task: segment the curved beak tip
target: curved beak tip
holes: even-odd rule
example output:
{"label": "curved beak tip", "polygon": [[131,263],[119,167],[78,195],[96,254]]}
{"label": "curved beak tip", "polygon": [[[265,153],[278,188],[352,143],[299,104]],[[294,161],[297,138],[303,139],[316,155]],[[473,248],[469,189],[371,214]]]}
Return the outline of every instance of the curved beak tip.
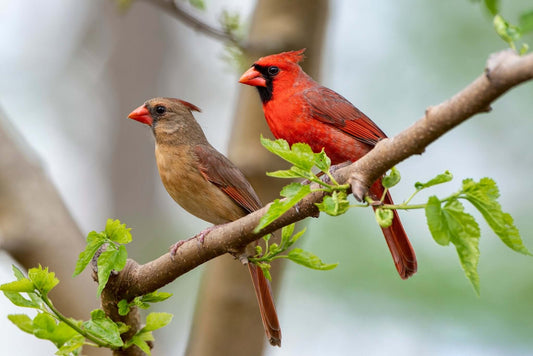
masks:
{"label": "curved beak tip", "polygon": [[240,77],[239,82],[240,83],[252,86],[257,86],[266,87],[266,80],[262,77],[261,73],[257,71],[254,67],[253,67],[249,69]]}
{"label": "curved beak tip", "polygon": [[128,115],[128,118],[135,120],[147,125],[151,126],[153,121],[153,120],[148,110],[144,104],[143,104],[133,111]]}

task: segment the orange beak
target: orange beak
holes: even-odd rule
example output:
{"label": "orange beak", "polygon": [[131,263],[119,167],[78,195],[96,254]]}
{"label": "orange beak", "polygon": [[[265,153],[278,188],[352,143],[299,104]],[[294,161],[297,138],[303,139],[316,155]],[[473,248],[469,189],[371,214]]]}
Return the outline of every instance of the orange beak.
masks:
{"label": "orange beak", "polygon": [[266,87],[266,81],[263,77],[262,74],[253,67],[249,69],[240,77],[239,82],[246,85],[255,86]]}
{"label": "orange beak", "polygon": [[145,105],[143,104],[133,111],[128,115],[128,118],[133,119],[140,122],[150,126],[152,125],[153,121],[152,117]]}

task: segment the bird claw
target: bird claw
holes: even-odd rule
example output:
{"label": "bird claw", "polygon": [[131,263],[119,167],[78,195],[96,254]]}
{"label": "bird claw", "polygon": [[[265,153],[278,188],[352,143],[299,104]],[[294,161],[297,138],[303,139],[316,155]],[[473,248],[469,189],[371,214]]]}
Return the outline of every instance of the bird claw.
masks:
{"label": "bird claw", "polygon": [[181,240],[176,243],[169,248],[170,256],[172,260],[173,260],[179,248],[185,243],[191,240],[196,239],[200,242],[201,245],[203,245],[205,240],[205,236],[215,228],[215,226],[212,226],[202,231],[198,234],[194,236],[184,240]]}
{"label": "bird claw", "polygon": [[174,260],[174,258],[178,250],[184,243],[189,241],[192,238],[188,238],[190,239],[181,240],[171,246],[169,249],[171,259]]}

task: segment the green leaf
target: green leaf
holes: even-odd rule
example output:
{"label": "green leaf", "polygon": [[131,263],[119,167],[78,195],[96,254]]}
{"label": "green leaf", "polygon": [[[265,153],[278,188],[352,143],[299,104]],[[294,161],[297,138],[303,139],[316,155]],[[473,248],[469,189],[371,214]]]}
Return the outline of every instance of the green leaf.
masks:
{"label": "green leaf", "polygon": [[305,233],[306,229],[307,228],[304,228],[292,236],[291,240],[289,241],[289,245],[287,246],[291,246],[292,245]]}
{"label": "green leaf", "polygon": [[117,303],[119,316],[120,315],[123,316],[127,315],[130,311],[130,305],[126,299],[122,299]]}
{"label": "green leaf", "polygon": [[15,305],[20,307],[24,307],[40,309],[40,304],[35,302],[35,301],[24,298],[20,293],[16,292],[12,292],[4,291],[4,295]]}
{"label": "green leaf", "polygon": [[271,177],[282,178],[292,179],[295,178],[301,178],[301,175],[293,170],[289,169],[290,170],[280,170],[272,172],[267,172],[266,175]]}
{"label": "green leaf", "polygon": [[470,281],[476,292],[479,296],[479,276],[477,270],[479,259],[479,242],[480,232],[479,227],[474,218],[469,214],[464,212],[464,206],[457,200],[453,200],[448,202],[444,205],[443,210],[450,236],[450,241],[455,245],[461,264],[466,276]]}
{"label": "green leaf", "polygon": [[81,355],[81,349],[84,345],[85,343],[85,339],[82,335],[78,335],[74,337],[73,337],[67,341],[60,347],[56,353],[56,355],[61,356]]}
{"label": "green leaf", "polygon": [[46,338],[54,343],[58,348],[62,346],[70,340],[74,338],[79,336],[78,332],[71,328],[70,326],[63,322],[59,322],[56,326],[54,319],[54,326],[51,333],[47,334]]}
{"label": "green leaf", "polygon": [[309,185],[302,185],[298,183],[291,183],[283,188],[280,194],[287,198],[283,200],[278,199],[274,200],[270,206],[267,212],[260,220],[259,224],[254,230],[256,233],[274,221],[281,216],[302,199],[311,192]]}
{"label": "green leaf", "polygon": [[400,182],[401,178],[400,172],[395,168],[397,167],[392,167],[389,173],[382,178],[382,183],[383,187],[388,188],[394,187],[396,185]]}
{"label": "green leaf", "polygon": [[314,153],[314,165],[323,172],[326,173],[328,172],[331,166],[331,161],[324,151],[324,149],[322,149],[322,151],[318,153]]}
{"label": "green leaf", "polygon": [[470,179],[463,180],[463,192],[467,200],[479,210],[491,228],[500,239],[509,247],[515,251],[527,255],[532,255],[524,245],[517,228],[514,224],[513,219],[510,214],[503,212],[501,206],[497,200],[499,196],[499,191],[495,182],[489,178],[483,178],[477,183]]}
{"label": "green leaf", "polygon": [[173,315],[169,313],[159,312],[153,312],[149,314],[148,314],[146,318],[146,325],[140,330],[143,332],[149,331],[153,331],[163,327],[167,325],[172,321]]}
{"label": "green leaf", "polygon": [[85,250],[80,253],[77,262],[73,276],[80,274],[90,262],[95,254],[98,250],[106,241],[106,236],[102,233],[98,233],[92,230],[88,235],[86,240],[87,244]]}
{"label": "green leaf", "polygon": [[103,340],[116,347],[119,347],[123,345],[123,342],[120,336],[119,328],[117,324],[113,322],[110,318],[106,316],[103,310],[98,309],[91,311],[91,320],[86,321],[82,324],[84,329],[93,335]]}
{"label": "green leaf", "polygon": [[32,320],[28,315],[22,314],[10,314],[7,318],[21,330],[28,333],[33,334],[33,324]]}
{"label": "green leaf", "polygon": [[294,231],[295,227],[295,223],[288,225],[283,227],[281,231],[281,246],[284,247],[288,246],[290,239]]}
{"label": "green leaf", "polygon": [[445,246],[449,245],[450,239],[450,233],[447,225],[446,218],[443,213],[441,207],[441,201],[435,196],[430,196],[426,205],[425,211],[428,227],[435,241],[439,244]]}
{"label": "green leaf", "polygon": [[379,207],[375,210],[375,217],[378,224],[383,228],[387,228],[391,226],[393,221],[394,215],[393,211],[390,209],[386,209]]}
{"label": "green leaf", "polygon": [[270,274],[269,270],[271,266],[267,263],[259,263],[258,265],[261,269],[265,277],[268,281],[272,282],[271,274]]}
{"label": "green leaf", "polygon": [[151,332],[142,332],[135,335],[129,340],[128,341],[125,346],[127,348],[131,346],[131,345],[135,345],[139,347],[142,351],[148,355],[151,355],[151,351],[147,341],[153,341],[154,339]]}
{"label": "green leaf", "polygon": [[305,228],[295,234],[294,235],[295,224],[293,223],[282,228],[281,237],[281,250],[285,250],[292,245],[304,234],[306,229]]}
{"label": "green leaf", "polygon": [[105,233],[110,240],[117,243],[126,244],[132,242],[132,237],[130,232],[131,228],[127,228],[125,224],[121,224],[119,220],[108,219],[106,225],[105,229]]}
{"label": "green leaf", "polygon": [[431,196],[428,200],[426,207],[426,215],[430,232],[437,243],[441,245],[448,245],[451,241],[456,248],[460,262],[466,276],[470,281],[475,291],[479,296],[479,276],[477,271],[477,267],[479,260],[479,242],[480,232],[478,224],[472,216],[464,211],[463,205],[456,199],[450,200],[441,209],[441,201],[435,196]]}
{"label": "green leaf", "polygon": [[118,329],[120,334],[123,334],[128,331],[131,327],[128,325],[122,322],[116,322]]}
{"label": "green leaf", "polygon": [[99,296],[105,287],[110,275],[113,270],[117,271],[121,271],[124,267],[126,263],[127,259],[127,253],[126,249],[123,245],[119,245],[118,249],[113,249],[107,250],[101,253],[99,257],[97,262],[98,270],[98,284],[97,295]]}
{"label": "green leaf", "polygon": [[494,16],[498,14],[500,11],[499,12],[500,5],[500,1],[498,0],[484,0],[484,3],[489,12]]}
{"label": "green leaf", "polygon": [[33,282],[26,278],[23,279],[7,283],[0,285],[0,290],[6,292],[13,292],[17,293],[28,292],[33,292],[35,288]]}
{"label": "green leaf", "polygon": [[25,274],[16,266],[14,265],[12,265],[12,269],[13,273],[17,280],[20,280],[26,278]]}
{"label": "green leaf", "polygon": [[498,14],[494,17],[493,22],[494,27],[498,35],[514,49],[515,49],[514,42],[521,38],[521,34],[520,29],[517,27],[509,24],[502,16]]}
{"label": "green leaf", "polygon": [[443,172],[445,173],[440,174],[428,181],[424,183],[418,182],[415,183],[415,187],[417,190],[421,190],[432,186],[448,182],[452,180],[454,176],[448,171]]}
{"label": "green leaf", "polygon": [[287,179],[300,178],[309,179],[313,177],[313,173],[309,170],[307,170],[294,166],[293,166],[288,170],[282,170],[271,172],[266,172],[267,176],[269,176],[279,178],[289,178]]}
{"label": "green leaf", "polygon": [[527,33],[533,31],[533,10],[531,11],[525,12],[520,15],[519,20],[519,25],[522,32],[523,33]]}
{"label": "green leaf", "polygon": [[320,258],[310,252],[303,250],[299,248],[295,248],[289,252],[288,257],[291,261],[309,268],[319,270],[330,270],[335,268],[339,263],[331,264],[326,264],[321,261]]}
{"label": "green leaf", "polygon": [[296,143],[291,146],[290,147],[286,140],[280,139],[273,141],[261,136],[261,143],[266,149],[275,154],[299,168],[310,171],[314,164],[315,156],[309,145],[302,143]]}
{"label": "green leaf", "polygon": [[136,297],[135,299],[134,297],[133,304],[136,306],[142,309],[148,309],[150,307],[149,303],[146,303],[142,301],[140,297]]}
{"label": "green leaf", "polygon": [[56,322],[54,318],[50,314],[46,313],[40,313],[33,319],[33,334],[38,338],[51,340],[53,334],[56,327]]}
{"label": "green leaf", "polygon": [[56,286],[60,281],[55,277],[55,273],[47,271],[49,267],[43,268],[40,264],[38,268],[33,268],[29,269],[28,274],[29,279],[33,282],[34,287],[40,291],[41,293],[46,294]]}
{"label": "green leaf", "polygon": [[164,301],[171,297],[174,294],[165,292],[154,291],[154,292],[146,294],[141,297],[141,300],[146,303],[155,303]]}
{"label": "green leaf", "polygon": [[281,249],[277,243],[273,243],[269,246],[269,250],[268,253],[272,255],[276,254],[282,251],[281,250]]}
{"label": "green leaf", "polygon": [[344,214],[349,208],[350,204],[347,199],[347,195],[345,191],[334,191],[331,196],[325,196],[321,203],[315,203],[319,210],[328,214],[332,216],[336,216]]}

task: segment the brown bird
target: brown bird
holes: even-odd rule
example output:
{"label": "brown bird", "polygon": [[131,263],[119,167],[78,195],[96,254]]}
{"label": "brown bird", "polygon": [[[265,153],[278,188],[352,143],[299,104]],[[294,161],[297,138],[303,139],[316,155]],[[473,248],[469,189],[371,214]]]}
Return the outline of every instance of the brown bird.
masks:
{"label": "brown bird", "polygon": [[[228,159],[209,144],[200,126],[192,115],[192,111],[201,111],[195,105],[178,99],[168,98],[153,98],[130,113],[128,117],[151,126],[155,137],[155,156],[161,179],[169,195],[186,210],[197,217],[217,225],[236,220],[262,207],[260,200],[242,172]],[[247,263],[256,294],[265,331],[271,345],[281,346],[281,332],[270,286],[261,269],[252,263]],[[175,253],[180,246],[180,241],[171,248],[171,253]],[[201,239],[213,228],[200,232]]]}

